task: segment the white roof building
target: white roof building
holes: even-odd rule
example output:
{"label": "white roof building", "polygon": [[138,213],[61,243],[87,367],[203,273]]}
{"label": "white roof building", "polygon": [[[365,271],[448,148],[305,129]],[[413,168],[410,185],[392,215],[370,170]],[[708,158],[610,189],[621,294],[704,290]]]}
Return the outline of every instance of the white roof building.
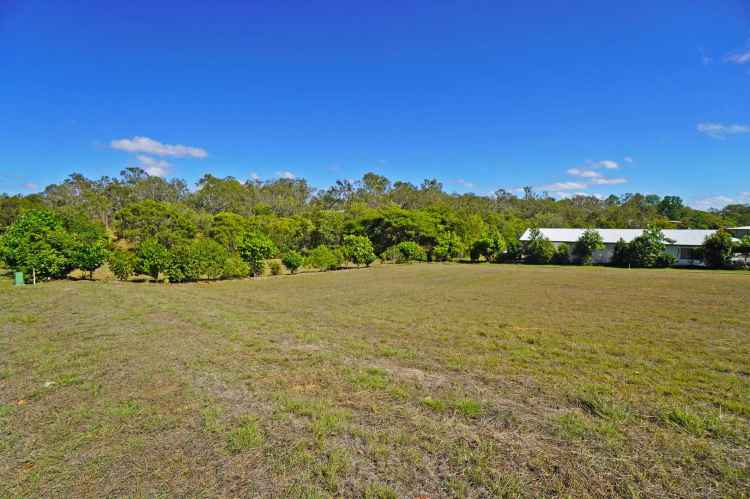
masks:
{"label": "white roof building", "polygon": [[[669,244],[677,246],[701,246],[706,238],[716,232],[715,230],[676,229],[662,231],[666,238],[674,242]],[[554,243],[575,243],[587,229],[571,228],[539,228],[542,235]],[[604,244],[616,244],[621,238],[626,242],[630,242],[637,237],[643,234],[643,229],[599,229],[595,229],[602,237]],[[530,236],[531,229],[527,229],[521,237],[520,241],[528,241]]]}

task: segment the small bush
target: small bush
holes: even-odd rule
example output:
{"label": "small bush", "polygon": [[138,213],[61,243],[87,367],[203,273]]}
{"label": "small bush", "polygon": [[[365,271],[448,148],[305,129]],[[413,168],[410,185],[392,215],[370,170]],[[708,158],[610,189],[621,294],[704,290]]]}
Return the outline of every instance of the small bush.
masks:
{"label": "small bush", "polygon": [[250,267],[243,259],[238,256],[230,256],[225,260],[222,272],[222,278],[227,279],[248,277],[251,271]]}
{"label": "small bush", "polygon": [[280,262],[273,260],[269,265],[270,271],[272,275],[277,276],[282,274],[282,266]]}
{"label": "small bush", "polygon": [[265,260],[273,257],[278,251],[276,246],[268,236],[259,232],[252,232],[244,235],[238,243],[238,248],[240,256],[250,265],[254,275],[262,275],[265,268]]}
{"label": "small bush", "polygon": [[705,239],[703,246],[703,256],[705,264],[709,267],[716,268],[728,267],[731,263],[734,251],[734,245],[731,234],[725,230],[720,230]]}
{"label": "small bush", "polygon": [[293,274],[304,264],[304,257],[297,252],[292,250],[290,250],[283,255],[282,261],[283,265]]}
{"label": "small bush", "polygon": [[140,243],[136,251],[136,265],[135,272],[151,276],[153,280],[158,280],[159,274],[165,269],[169,262],[170,256],[169,251],[160,243],[155,239],[147,239]]}
{"label": "small bush", "polygon": [[356,265],[364,265],[368,266],[374,262],[376,258],[371,241],[365,236],[348,235],[344,237],[343,252],[344,257]]}
{"label": "small bush", "polygon": [[412,241],[406,241],[398,244],[397,247],[401,257],[397,261],[397,263],[402,263],[420,261],[427,261],[427,253],[420,245]]}
{"label": "small bush", "polygon": [[537,229],[531,229],[530,238],[526,243],[525,248],[525,262],[533,264],[546,264],[550,262],[555,252],[554,245]]}
{"label": "small bush", "polygon": [[397,263],[401,257],[401,253],[397,245],[394,245],[387,248],[380,256],[381,260],[386,263]]}
{"label": "small bush", "polygon": [[556,249],[554,254],[552,257],[551,262],[557,265],[566,265],[570,263],[570,250],[568,245],[562,242]]}
{"label": "small bush", "polygon": [[671,254],[667,253],[663,253],[658,256],[654,264],[654,267],[659,268],[667,268],[672,266],[677,263],[677,258]]}
{"label": "small bush", "polygon": [[581,236],[575,244],[573,248],[573,254],[576,258],[577,263],[584,265],[588,265],[592,263],[593,255],[596,250],[600,250],[605,248],[602,237],[599,232],[593,229],[587,229]]}
{"label": "small bush", "polygon": [[342,257],[339,251],[335,249],[332,249],[324,245],[320,245],[309,252],[308,256],[305,260],[306,266],[318,269],[322,271],[334,270],[340,268],[342,261]]}
{"label": "small bush", "polygon": [[437,244],[433,249],[431,255],[432,259],[436,261],[447,261],[462,257],[465,251],[465,246],[460,238],[453,232],[448,232],[438,236]]}
{"label": "small bush", "polygon": [[120,250],[116,250],[109,255],[108,264],[111,271],[118,280],[126,281],[133,274],[136,264],[136,256],[129,252]]}

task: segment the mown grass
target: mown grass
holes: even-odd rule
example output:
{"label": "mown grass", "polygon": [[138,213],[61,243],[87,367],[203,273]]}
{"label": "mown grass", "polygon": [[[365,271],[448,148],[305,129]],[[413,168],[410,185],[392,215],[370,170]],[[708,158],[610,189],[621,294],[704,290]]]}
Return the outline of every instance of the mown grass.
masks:
{"label": "mown grass", "polygon": [[16,289],[0,279],[0,496],[102,496],[453,497],[586,496],[667,497],[748,496],[750,487],[750,277],[748,273],[495,265],[426,264],[222,282],[167,285],[105,281],[63,281]]}

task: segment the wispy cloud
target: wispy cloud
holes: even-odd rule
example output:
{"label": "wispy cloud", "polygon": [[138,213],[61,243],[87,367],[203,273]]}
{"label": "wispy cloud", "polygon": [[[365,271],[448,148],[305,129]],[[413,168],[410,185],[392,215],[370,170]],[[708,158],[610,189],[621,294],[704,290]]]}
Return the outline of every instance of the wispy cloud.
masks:
{"label": "wispy cloud", "polygon": [[157,159],[144,155],[137,155],[136,158],[140,164],[136,165],[144,169],[149,175],[154,176],[163,177],[167,175],[171,168],[171,164],[164,160]]}
{"label": "wispy cloud", "polygon": [[472,189],[476,187],[474,183],[461,178],[450,181],[453,183],[467,189]]}
{"label": "wispy cloud", "polygon": [[725,57],[725,61],[730,63],[737,64],[743,64],[750,63],[750,49],[747,50],[730,54]]}
{"label": "wispy cloud", "polygon": [[296,175],[290,171],[285,170],[283,171],[277,171],[275,174],[277,178],[291,180],[296,178]]}
{"label": "wispy cloud", "polygon": [[618,178],[594,178],[590,181],[592,185],[617,185],[627,183],[627,179],[620,177]]}
{"label": "wispy cloud", "polygon": [[27,190],[34,191],[38,190],[39,186],[39,185],[33,182],[27,182],[23,184],[22,187]]}
{"label": "wispy cloud", "polygon": [[631,156],[627,156],[623,158],[623,161],[627,163],[633,163],[634,161],[634,160]]}
{"label": "wispy cloud", "polygon": [[580,190],[588,188],[588,183],[569,181],[571,182],[558,182],[545,185],[539,187],[540,190],[547,191],[561,191]]}
{"label": "wispy cloud", "polygon": [[714,138],[723,139],[729,136],[733,135],[746,134],[750,133],[750,125],[738,124],[707,123],[699,123],[696,128],[699,132]]}
{"label": "wispy cloud", "polygon": [[595,178],[602,177],[602,174],[598,172],[593,170],[589,170],[578,168],[572,168],[567,170],[567,173],[572,176],[587,178]]}
{"label": "wispy cloud", "polygon": [[723,195],[717,195],[694,200],[690,204],[693,208],[701,210],[721,209],[730,204],[736,203],[738,201],[731,197]]}
{"label": "wispy cloud", "polygon": [[604,160],[594,163],[594,167],[609,169],[617,169],[621,166],[616,161],[610,160]]}
{"label": "wispy cloud", "polygon": [[250,174],[250,178],[251,180],[256,182],[261,181],[261,177],[256,173],[258,172],[253,172]]}
{"label": "wispy cloud", "polygon": [[112,140],[110,145],[113,149],[126,151],[133,153],[145,153],[160,156],[180,157],[205,158],[208,154],[206,150],[202,148],[177,144],[164,144],[148,137],[137,136],[130,138]]}

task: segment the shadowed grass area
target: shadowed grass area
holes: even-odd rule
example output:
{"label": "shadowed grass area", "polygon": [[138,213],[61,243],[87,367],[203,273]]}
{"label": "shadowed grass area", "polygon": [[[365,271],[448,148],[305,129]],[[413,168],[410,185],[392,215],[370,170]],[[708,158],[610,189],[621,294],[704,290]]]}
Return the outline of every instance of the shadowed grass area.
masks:
{"label": "shadowed grass area", "polygon": [[633,497],[741,496],[750,493],[750,273],[494,265],[424,264],[247,280],[171,285],[101,281],[62,281],[16,289],[0,280],[0,496],[169,496],[414,497],[622,496]]}

